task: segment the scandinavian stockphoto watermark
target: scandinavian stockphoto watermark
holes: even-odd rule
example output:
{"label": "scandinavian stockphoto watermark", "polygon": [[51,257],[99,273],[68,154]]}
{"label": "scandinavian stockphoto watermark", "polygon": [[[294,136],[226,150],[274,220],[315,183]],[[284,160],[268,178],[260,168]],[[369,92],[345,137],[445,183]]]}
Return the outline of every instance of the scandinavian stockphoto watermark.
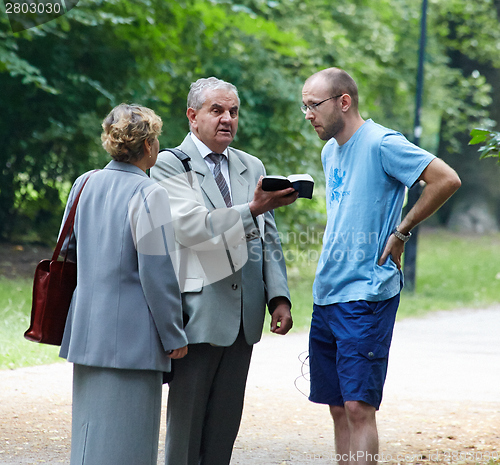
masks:
{"label": "scandinavian stockphoto watermark", "polygon": [[[185,206],[189,213],[183,215],[179,218],[172,217],[169,207],[169,199],[166,190],[155,184],[140,190],[130,201],[128,211],[132,234],[135,246],[138,252],[145,255],[169,255],[173,264],[181,290],[188,291],[217,282],[239,271],[248,260],[247,238],[241,217],[237,210],[225,208],[212,210],[210,217],[206,208],[197,203],[196,199],[184,198]],[[167,184],[172,194],[186,181],[184,173],[167,179]],[[174,234],[178,241],[174,242]]]}
{"label": "scandinavian stockphoto watermark", "polygon": [[[324,231],[308,227],[304,231],[296,232],[279,233],[275,236],[265,235],[262,239],[264,244],[283,243],[283,249],[272,247],[263,251],[265,261],[278,261],[284,258],[289,263],[311,264],[319,262],[320,252],[318,246],[322,244]],[[373,253],[373,245],[379,245],[379,232],[356,231],[354,227],[349,230],[336,233],[330,239],[335,247],[333,252],[322,258],[327,261],[342,263],[362,263]],[[261,248],[259,244],[252,244],[249,248],[249,261],[257,261],[261,259]]]}
{"label": "scandinavian stockphoto watermark", "polygon": [[79,0],[4,0],[5,11],[8,17],[13,32],[19,32],[39,26],[65,14],[76,6]]}
{"label": "scandinavian stockphoto watermark", "polygon": [[376,461],[378,463],[418,464],[449,463],[467,463],[486,464],[500,459],[500,452],[496,451],[485,451],[473,450],[467,451],[445,450],[438,451],[428,451],[425,453],[411,453],[405,452],[392,454],[388,453],[381,453],[373,455],[362,451],[352,452],[345,454],[339,454],[333,453],[329,454],[301,453],[291,453],[287,462],[290,465],[303,465],[311,463],[322,464],[333,464],[342,462]]}
{"label": "scandinavian stockphoto watermark", "polygon": [[[129,204],[129,216],[136,248],[141,254],[156,255],[170,254],[182,290],[199,289],[201,281],[204,286],[224,279],[239,271],[246,263],[279,262],[284,259],[288,264],[295,263],[299,265],[317,263],[320,256],[320,247],[323,240],[323,231],[308,227],[300,232],[267,232],[264,216],[260,215],[255,221],[245,227],[239,209],[221,208],[209,211],[204,205],[201,188],[196,177],[191,177],[185,172],[163,179],[159,184],[166,189],[158,189],[158,184],[149,186],[136,194]],[[360,231],[352,229],[339,233],[332,239],[336,249],[325,259],[347,264],[358,264],[364,262],[369,254],[373,254],[373,244],[379,245],[379,235],[375,232]],[[167,206],[169,202],[167,193],[177,202],[176,215],[173,219]],[[177,240],[168,244],[168,239],[174,237],[174,230]],[[192,188],[186,189],[188,182]]]}

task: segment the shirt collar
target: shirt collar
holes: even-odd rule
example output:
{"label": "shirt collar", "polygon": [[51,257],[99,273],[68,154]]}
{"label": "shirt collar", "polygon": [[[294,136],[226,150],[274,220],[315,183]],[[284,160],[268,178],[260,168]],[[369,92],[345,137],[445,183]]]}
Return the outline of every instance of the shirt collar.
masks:
{"label": "shirt collar", "polygon": [[[214,152],[207,147],[196,135],[191,132],[190,135],[199,152],[204,159],[209,155]],[[227,160],[228,157],[228,149],[226,148],[222,153]]]}

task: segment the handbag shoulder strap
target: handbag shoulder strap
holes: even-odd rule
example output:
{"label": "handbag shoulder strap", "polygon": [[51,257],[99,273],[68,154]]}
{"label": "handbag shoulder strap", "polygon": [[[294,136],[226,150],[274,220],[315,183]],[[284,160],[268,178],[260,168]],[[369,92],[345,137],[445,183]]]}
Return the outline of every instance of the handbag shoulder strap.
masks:
{"label": "handbag shoulder strap", "polygon": [[169,148],[167,149],[163,149],[159,152],[161,153],[162,152],[169,151],[181,161],[185,170],[187,174],[190,185],[192,186],[193,185],[191,169],[192,171],[192,169],[189,163],[191,159],[185,152],[177,148]]}
{"label": "handbag shoulder strap", "polygon": [[92,174],[100,170],[93,170],[87,177],[84,181],[74,201],[64,225],[60,235],[52,257],[52,261],[57,260],[58,257],[65,239],[70,231],[73,227],[74,220],[75,218],[77,205],[82,192],[85,185]]}
{"label": "handbag shoulder strap", "polygon": [[185,152],[179,149],[175,148],[169,148],[167,149],[162,149],[160,152],[168,151],[174,154],[182,163],[186,172],[192,171],[189,162],[191,159]]}

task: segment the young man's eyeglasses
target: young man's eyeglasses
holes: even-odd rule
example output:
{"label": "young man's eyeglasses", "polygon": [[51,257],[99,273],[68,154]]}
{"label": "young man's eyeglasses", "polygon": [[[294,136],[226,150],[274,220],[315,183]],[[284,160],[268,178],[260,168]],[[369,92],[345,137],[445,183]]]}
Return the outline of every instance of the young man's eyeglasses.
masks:
{"label": "young man's eyeglasses", "polygon": [[342,96],[344,94],[339,94],[339,95],[328,98],[320,102],[309,105],[305,105],[305,104],[300,107],[301,111],[305,114],[307,113],[307,110],[310,110],[312,112],[314,112],[317,108],[319,106],[323,103],[329,100],[337,98]]}

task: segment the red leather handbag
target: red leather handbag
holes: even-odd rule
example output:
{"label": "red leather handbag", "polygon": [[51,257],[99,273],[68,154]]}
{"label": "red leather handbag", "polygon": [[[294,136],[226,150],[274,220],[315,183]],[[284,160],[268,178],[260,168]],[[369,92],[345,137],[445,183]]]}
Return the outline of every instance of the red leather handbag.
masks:
{"label": "red leather handbag", "polygon": [[64,260],[59,261],[58,257],[65,239],[72,234],[77,205],[84,186],[92,173],[85,180],[76,197],[63,227],[51,260],[43,260],[37,265],[34,277],[30,328],[23,334],[25,338],[31,341],[54,345],[61,345],[66,321],[72,297],[77,281],[77,264],[67,260],[67,250]]}

